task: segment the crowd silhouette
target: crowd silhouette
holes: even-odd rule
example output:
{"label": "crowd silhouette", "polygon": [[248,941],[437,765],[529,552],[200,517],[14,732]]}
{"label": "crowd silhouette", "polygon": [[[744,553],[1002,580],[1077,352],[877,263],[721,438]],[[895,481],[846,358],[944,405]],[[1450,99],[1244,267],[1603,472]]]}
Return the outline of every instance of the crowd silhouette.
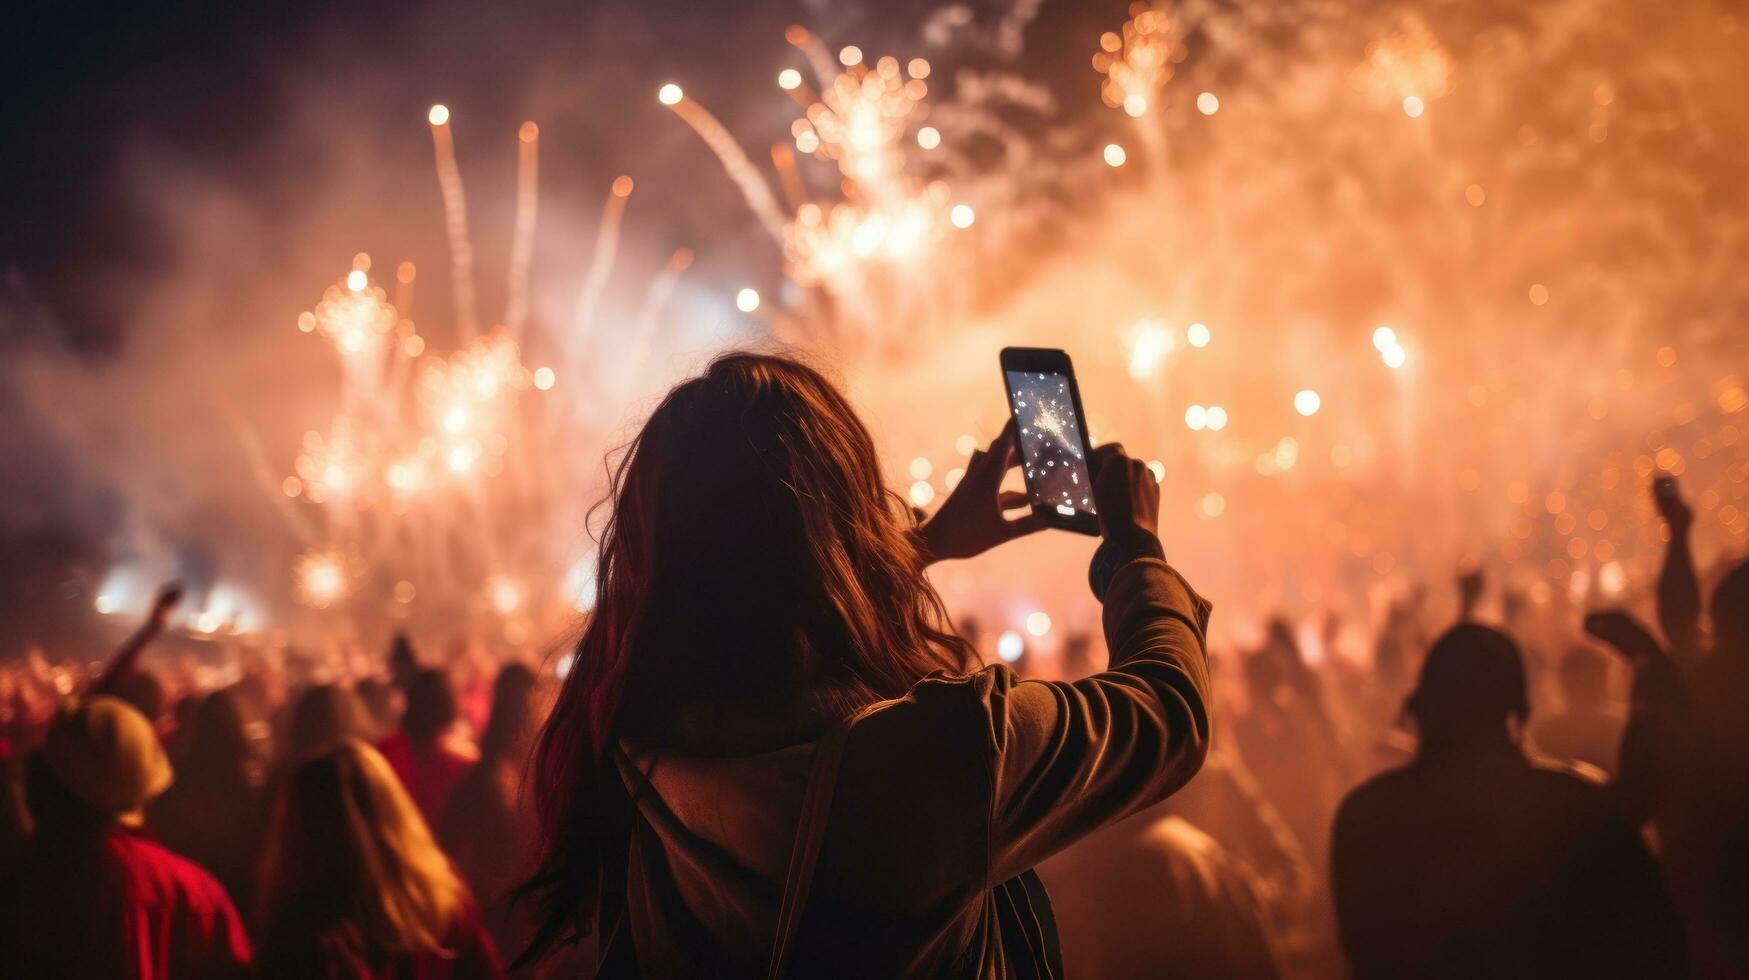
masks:
{"label": "crowd silhouette", "polygon": [[1146,467],[1112,444],[1091,459],[1102,538],[1090,578],[1104,609],[1097,631],[1072,631],[1055,666],[997,663],[972,622],[952,624],[926,570],[1043,529],[1001,485],[1018,461],[1012,426],[972,457],[951,496],[925,521],[886,489],[870,433],[827,378],[790,357],[731,353],[668,393],[625,454],[612,482],[595,607],[564,660],[462,640],[439,653],[398,636],[388,652],[242,650],[205,680],[159,648],[180,591],[166,587],[137,633],[100,664],[85,650],[0,662],[0,975],[28,977],[930,976],[1288,978],[1749,977],[1749,560],[1696,566],[1695,516],[1672,477],[1648,488],[1668,542],[1657,581],[1608,608],[1585,608],[1560,593],[1537,602],[1474,571],[1397,597],[1368,627],[1366,663],[1327,654],[1343,624],[1334,611],[1269,621],[1255,649],[1207,649],[1210,607],[1158,535],[1159,485]]}

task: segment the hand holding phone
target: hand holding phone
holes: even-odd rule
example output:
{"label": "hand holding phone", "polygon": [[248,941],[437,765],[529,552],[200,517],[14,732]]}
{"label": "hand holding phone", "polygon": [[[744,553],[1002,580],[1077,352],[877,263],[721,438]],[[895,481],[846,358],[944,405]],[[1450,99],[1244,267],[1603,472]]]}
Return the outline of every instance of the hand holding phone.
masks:
{"label": "hand holding phone", "polygon": [[1003,512],[1026,504],[1025,495],[1001,491],[1000,486],[1008,471],[1018,465],[1015,423],[1011,420],[986,449],[973,453],[960,480],[933,517],[918,529],[927,561],[970,558],[1015,538],[1043,529],[1046,525],[1032,513],[1010,520]]}
{"label": "hand holding phone", "polygon": [[1158,538],[1158,515],[1161,490],[1159,482],[1144,462],[1128,455],[1121,444],[1111,443],[1092,450],[1094,469],[1094,496],[1101,535],[1107,540],[1120,541],[1138,536]]}
{"label": "hand holding phone", "polygon": [[999,356],[1010,407],[1017,428],[1019,459],[1034,514],[1045,524],[1090,535],[1101,533],[1081,400],[1069,356],[1062,350],[1034,348],[1005,348]]}

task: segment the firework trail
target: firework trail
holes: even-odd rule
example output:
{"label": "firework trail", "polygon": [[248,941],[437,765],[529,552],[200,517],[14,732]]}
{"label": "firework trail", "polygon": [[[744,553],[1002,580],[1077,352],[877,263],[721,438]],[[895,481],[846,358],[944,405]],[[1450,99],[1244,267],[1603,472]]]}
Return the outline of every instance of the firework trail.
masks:
{"label": "firework trail", "polygon": [[519,146],[515,220],[508,276],[509,289],[505,317],[505,327],[513,340],[520,340],[526,318],[529,271],[531,266],[538,205],[538,125],[530,121],[523,123],[519,131]]}
{"label": "firework trail", "polygon": [[575,322],[579,330],[592,331],[596,325],[595,318],[600,299],[612,271],[617,255],[621,225],[629,197],[635,186],[631,177],[623,175],[614,179],[605,202],[595,249],[578,294],[575,311]]}
{"label": "firework trail", "polygon": [[456,323],[463,340],[470,339],[478,334],[472,248],[468,225],[466,197],[455,153],[453,135],[449,124],[450,112],[444,105],[434,105],[429,114],[437,170],[445,213],[446,229],[451,257]]}
{"label": "firework trail", "polygon": [[770,188],[733,137],[712,114],[701,105],[684,95],[678,85],[664,85],[659,94],[661,101],[694,130],[719,159],[728,174],[740,190],[755,216],[774,240],[781,243],[786,219]]}

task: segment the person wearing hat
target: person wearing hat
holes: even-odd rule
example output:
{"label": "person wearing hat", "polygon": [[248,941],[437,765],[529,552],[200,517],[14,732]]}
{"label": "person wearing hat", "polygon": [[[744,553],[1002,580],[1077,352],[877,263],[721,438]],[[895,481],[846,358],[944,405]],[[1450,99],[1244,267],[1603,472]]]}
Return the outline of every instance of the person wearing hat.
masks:
{"label": "person wearing hat", "polygon": [[227,977],[247,974],[252,949],[232,900],[209,873],[150,839],[142,830],[146,805],[173,782],[172,767],[150,723],[137,709],[115,697],[100,695],[64,709],[51,725],[42,748],[28,761],[28,803],[36,831],[18,866],[0,884],[0,972],[19,977],[122,977],[152,980],[175,977]]}
{"label": "person wearing hat", "polygon": [[1632,826],[1613,807],[1604,787],[1566,771],[1534,765],[1519,745],[1529,710],[1523,657],[1509,636],[1477,623],[1459,623],[1435,641],[1405,707],[1420,733],[1417,754],[1410,764],[1376,777],[1351,792],[1338,809],[1333,834],[1331,875],[1341,940],[1356,980],[1449,977],[1672,977],[1684,973],[1681,927],[1655,861]]}

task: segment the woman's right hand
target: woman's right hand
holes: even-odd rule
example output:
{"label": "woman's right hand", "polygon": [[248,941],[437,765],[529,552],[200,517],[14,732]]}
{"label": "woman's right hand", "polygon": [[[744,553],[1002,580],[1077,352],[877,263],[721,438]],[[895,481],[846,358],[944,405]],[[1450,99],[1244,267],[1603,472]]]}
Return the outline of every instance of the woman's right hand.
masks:
{"label": "woman's right hand", "polygon": [[1158,517],[1161,491],[1159,482],[1145,463],[1128,455],[1119,443],[1111,443],[1092,449],[1094,499],[1102,537],[1116,545],[1142,538],[1158,541]]}

